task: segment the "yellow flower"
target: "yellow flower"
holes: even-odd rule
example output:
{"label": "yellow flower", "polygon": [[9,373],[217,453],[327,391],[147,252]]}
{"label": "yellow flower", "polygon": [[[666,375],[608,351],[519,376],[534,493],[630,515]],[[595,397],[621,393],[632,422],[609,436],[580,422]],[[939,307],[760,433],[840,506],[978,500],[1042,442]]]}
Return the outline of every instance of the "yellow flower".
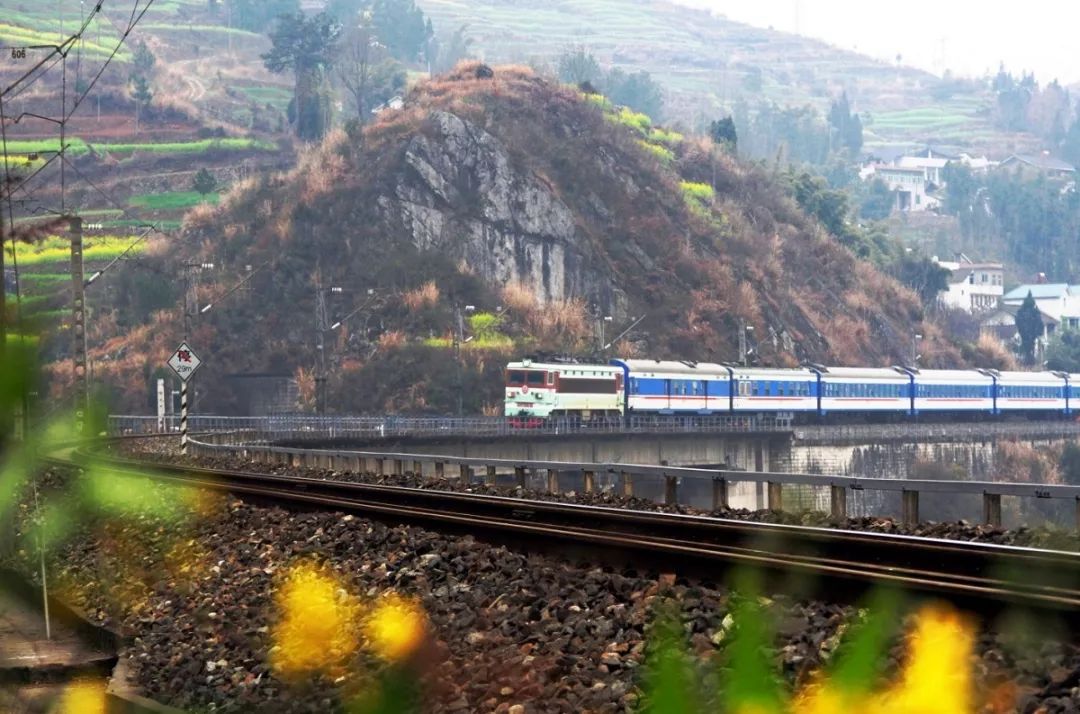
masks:
{"label": "yellow flower", "polygon": [[974,628],[970,622],[954,610],[941,606],[929,606],[920,611],[915,631],[910,639],[908,659],[899,682],[882,696],[873,710],[891,712],[897,714],[960,714],[974,711],[974,690],[970,658],[974,644]]}
{"label": "yellow flower", "polygon": [[383,659],[396,662],[406,658],[416,651],[424,639],[427,629],[427,620],[419,604],[414,600],[404,598],[396,594],[389,594],[378,603],[367,622],[366,633],[372,650]]}
{"label": "yellow flower", "polygon": [[57,710],[58,714],[105,714],[106,708],[105,694],[106,690],[105,682],[94,680],[77,680],[66,687],[61,697]]}
{"label": "yellow flower", "polygon": [[839,690],[825,680],[806,687],[797,697],[792,708],[795,714],[845,714],[849,712],[888,712],[892,714],[969,714],[975,711],[970,659],[974,641],[974,628],[963,616],[947,607],[931,605],[918,612],[916,627],[908,641],[908,657],[899,681],[881,694],[860,696]]}
{"label": "yellow flower", "polygon": [[277,674],[287,679],[322,671],[335,672],[344,666],[357,649],[360,606],[356,598],[345,591],[338,579],[321,567],[311,563],[304,563],[295,567],[288,573],[275,595],[280,618],[272,631],[271,665]]}

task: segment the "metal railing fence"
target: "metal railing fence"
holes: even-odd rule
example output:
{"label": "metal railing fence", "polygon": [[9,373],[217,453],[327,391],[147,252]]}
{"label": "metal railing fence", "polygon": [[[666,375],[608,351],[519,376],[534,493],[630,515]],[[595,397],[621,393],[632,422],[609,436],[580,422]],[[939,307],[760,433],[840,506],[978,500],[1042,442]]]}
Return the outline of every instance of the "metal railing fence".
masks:
{"label": "metal railing fence", "polygon": [[[257,417],[236,417],[205,415],[189,415],[189,428],[191,432],[252,431],[262,433],[267,440],[279,441],[352,440],[409,437],[470,436],[480,437],[622,433],[791,433],[791,419],[780,417],[706,416],[675,417],[655,416],[587,420],[575,417],[542,420],[502,417],[385,417],[276,415]],[[176,414],[165,418],[161,424],[155,416],[116,415],[109,417],[109,431],[111,435],[169,433],[179,433],[179,418]]]}

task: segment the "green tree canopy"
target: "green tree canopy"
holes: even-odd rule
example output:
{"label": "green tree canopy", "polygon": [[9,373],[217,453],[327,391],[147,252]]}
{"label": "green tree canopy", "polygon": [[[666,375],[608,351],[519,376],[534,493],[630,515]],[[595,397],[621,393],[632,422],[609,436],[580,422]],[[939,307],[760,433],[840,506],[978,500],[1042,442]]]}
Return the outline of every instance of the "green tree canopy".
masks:
{"label": "green tree canopy", "polygon": [[653,80],[648,72],[642,71],[629,74],[617,68],[613,68],[602,81],[604,92],[614,103],[626,106],[638,112],[645,114],[658,121],[662,115],[664,103],[663,91],[659,84]]}
{"label": "green tree canopy", "polygon": [[292,15],[300,11],[299,0],[228,0],[230,20],[234,26],[253,32],[261,33],[266,31],[280,15]]}
{"label": "green tree canopy", "polygon": [[294,99],[290,107],[290,118],[295,123],[297,135],[304,140],[316,140],[321,138],[329,124],[329,99],[324,85],[326,71],[337,57],[337,45],[342,29],[341,23],[331,15],[324,12],[310,18],[299,12],[289,16],[282,16],[271,34],[272,48],[262,58],[267,69],[277,74],[292,70],[295,77]]}
{"label": "green tree canopy", "polygon": [[878,221],[888,218],[891,214],[896,201],[895,194],[884,181],[876,177],[867,187],[859,206],[859,214],[862,219]]}
{"label": "green tree canopy", "polygon": [[729,115],[723,119],[711,121],[709,135],[715,143],[724,147],[731,153],[736,153],[738,142],[737,132],[733,117]]}
{"label": "green tree canopy", "polygon": [[903,257],[898,261],[895,272],[895,277],[918,294],[924,307],[930,307],[935,303],[940,293],[948,288],[948,283],[951,272],[927,257],[905,253]]}
{"label": "green tree canopy", "polygon": [[1046,353],[1047,369],[1054,371],[1060,371],[1072,374],[1080,373],[1080,332],[1072,330],[1058,332],[1052,337],[1047,346]]}
{"label": "green tree canopy", "polygon": [[192,181],[192,187],[195,191],[204,196],[211,193],[217,189],[217,180],[209,170],[204,167],[197,172]]}

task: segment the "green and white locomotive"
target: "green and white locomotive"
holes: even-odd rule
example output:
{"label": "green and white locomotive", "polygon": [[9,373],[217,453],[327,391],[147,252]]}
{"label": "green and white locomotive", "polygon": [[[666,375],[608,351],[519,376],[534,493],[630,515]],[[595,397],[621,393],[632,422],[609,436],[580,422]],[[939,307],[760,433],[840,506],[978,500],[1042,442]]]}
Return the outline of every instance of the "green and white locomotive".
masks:
{"label": "green and white locomotive", "polygon": [[623,371],[621,367],[604,365],[547,363],[525,360],[508,364],[505,376],[505,415],[512,417],[528,417],[543,418],[565,416],[579,416],[585,418],[615,416],[623,414],[624,394]]}

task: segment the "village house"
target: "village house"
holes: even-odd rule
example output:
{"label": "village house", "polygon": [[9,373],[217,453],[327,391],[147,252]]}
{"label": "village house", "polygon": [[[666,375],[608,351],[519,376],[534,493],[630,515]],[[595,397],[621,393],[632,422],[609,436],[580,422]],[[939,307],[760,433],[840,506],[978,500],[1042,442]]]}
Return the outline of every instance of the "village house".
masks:
{"label": "village house", "polygon": [[1037,283],[1018,286],[1004,295],[1001,300],[1002,306],[1019,308],[1030,293],[1041,313],[1050,317],[1064,329],[1080,329],[1080,286],[1071,286],[1065,283]]}
{"label": "village house", "polygon": [[939,204],[938,199],[928,196],[926,172],[921,168],[908,168],[896,166],[876,166],[874,173],[874,177],[883,181],[895,195],[894,211],[924,211]]}
{"label": "village house", "polygon": [[1040,154],[1031,155],[1025,154],[1013,154],[999,164],[1002,169],[1018,170],[1022,175],[1034,178],[1039,175],[1060,178],[1070,178],[1075,175],[1076,169],[1073,165],[1065,161],[1050,156],[1049,152],[1045,151]]}
{"label": "village house", "polygon": [[935,255],[933,259],[938,265],[952,272],[948,288],[939,295],[939,303],[944,306],[963,310],[972,314],[984,313],[996,309],[1004,294],[1004,267],[1002,263],[990,262],[975,262],[961,253],[956,261],[940,261]]}

